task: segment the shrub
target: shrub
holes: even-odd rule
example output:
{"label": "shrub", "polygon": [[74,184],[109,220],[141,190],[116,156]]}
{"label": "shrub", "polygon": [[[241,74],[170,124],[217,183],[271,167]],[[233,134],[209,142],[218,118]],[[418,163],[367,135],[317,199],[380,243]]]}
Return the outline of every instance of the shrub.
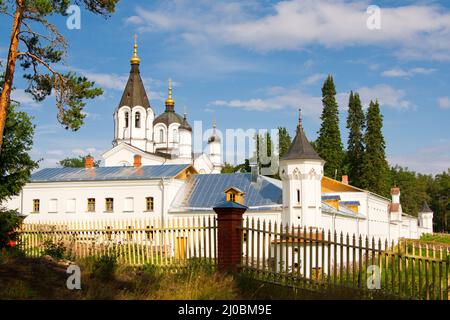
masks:
{"label": "shrub", "polygon": [[63,242],[61,241],[56,242],[56,244],[52,239],[48,239],[44,241],[43,246],[44,250],[43,251],[43,255],[47,255],[52,257],[56,259],[62,259],[64,256],[66,249]]}
{"label": "shrub", "polygon": [[104,255],[95,259],[92,265],[91,276],[98,279],[105,280],[109,280],[114,278],[114,274],[117,267],[117,258],[115,255],[107,256],[109,255]]}
{"label": "shrub", "polygon": [[18,240],[18,234],[16,231],[19,227],[23,218],[19,217],[17,211],[13,210],[5,210],[0,207],[0,249],[3,248],[11,247],[16,245]]}

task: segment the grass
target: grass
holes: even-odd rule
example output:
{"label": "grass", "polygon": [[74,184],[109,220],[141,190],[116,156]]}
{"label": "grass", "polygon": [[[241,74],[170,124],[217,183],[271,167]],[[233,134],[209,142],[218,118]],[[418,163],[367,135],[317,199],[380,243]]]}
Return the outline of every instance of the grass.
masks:
{"label": "grass", "polygon": [[[67,267],[45,258],[27,258],[21,255],[9,254],[3,252],[0,256],[0,299],[118,299],[122,300],[135,299],[141,300],[150,299],[159,299],[170,300],[185,299],[192,300],[239,299],[239,291],[233,277],[216,272],[211,266],[193,263],[188,267],[177,272],[154,267],[148,265],[140,268],[124,266],[119,264],[110,269],[111,261],[102,261],[97,258],[87,258],[76,262],[81,267],[81,290],[70,290],[66,288],[66,282],[68,275],[65,271]],[[102,266],[112,273],[107,277],[99,276],[99,266]]]}
{"label": "grass", "polygon": [[432,234],[423,234],[420,238],[420,240],[427,243],[442,244],[450,245],[450,234],[438,233],[434,233]]}

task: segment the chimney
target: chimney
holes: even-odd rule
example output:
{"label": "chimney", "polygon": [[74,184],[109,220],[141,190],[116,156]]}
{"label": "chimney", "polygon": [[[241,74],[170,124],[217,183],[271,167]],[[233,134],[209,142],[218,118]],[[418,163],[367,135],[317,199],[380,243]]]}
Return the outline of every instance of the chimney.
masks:
{"label": "chimney", "polygon": [[134,167],[137,168],[141,167],[142,163],[141,162],[141,156],[139,155],[135,155],[134,158]]}
{"label": "chimney", "polygon": [[391,191],[392,203],[397,204],[401,203],[400,202],[400,188],[396,186],[395,186],[391,188]]}
{"label": "chimney", "polygon": [[341,180],[343,184],[349,185],[348,184],[348,175],[343,175],[342,178],[342,180]]}
{"label": "chimney", "polygon": [[85,157],[85,168],[88,169],[92,169],[94,166],[94,158],[91,156],[89,155]]}
{"label": "chimney", "polygon": [[259,167],[257,162],[252,162],[254,161],[250,162],[251,174],[251,182],[255,182],[256,184],[259,174]]}

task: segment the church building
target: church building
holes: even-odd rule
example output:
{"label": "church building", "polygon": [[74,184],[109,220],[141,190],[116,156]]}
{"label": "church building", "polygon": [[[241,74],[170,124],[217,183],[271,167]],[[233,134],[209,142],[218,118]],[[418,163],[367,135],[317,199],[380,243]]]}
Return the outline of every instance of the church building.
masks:
{"label": "church building", "polygon": [[165,219],[172,217],[193,217],[214,216],[213,206],[226,199],[225,190],[237,190],[241,203],[248,207],[245,216],[292,226],[312,228],[372,237],[383,240],[396,241],[401,238],[418,238],[422,233],[432,233],[433,213],[425,203],[417,218],[403,212],[400,201],[400,189],[394,186],[391,191],[392,199],[350,185],[345,175],[339,181],[324,176],[324,161],[315,151],[306,137],[300,116],[295,137],[287,152],[280,161],[279,174],[281,180],[261,175],[257,166],[253,165],[250,173],[221,173],[221,140],[214,127],[213,133],[208,140],[208,153],[195,155],[192,150],[192,129],[186,117],[176,113],[170,80],[164,113],[156,116],[148,99],[139,71],[140,60],[137,55],[137,45],[135,44],[131,65],[130,75],[120,102],[114,113],[114,140],[112,149],[103,154],[104,166],[94,167],[94,159],[88,157],[84,168],[47,168],[34,173],[19,195],[8,202],[6,207],[18,210],[29,223],[47,221],[132,220],[146,217]]}
{"label": "church building", "polygon": [[168,96],[165,102],[165,111],[157,117],[150,103],[139,71],[140,59],[137,54],[137,43],[134,47],[134,53],[130,61],[131,65],[130,74],[121,99],[114,113],[114,133],[113,148],[103,154],[104,165],[108,167],[117,166],[131,166],[135,155],[139,155],[143,165],[174,164],[191,164],[200,173],[220,173],[222,168],[221,157],[221,141],[214,132],[208,141],[208,154],[194,154],[192,146],[192,128],[188,122],[186,113],[182,116],[175,111],[175,102],[172,95],[172,83],[169,79]]}

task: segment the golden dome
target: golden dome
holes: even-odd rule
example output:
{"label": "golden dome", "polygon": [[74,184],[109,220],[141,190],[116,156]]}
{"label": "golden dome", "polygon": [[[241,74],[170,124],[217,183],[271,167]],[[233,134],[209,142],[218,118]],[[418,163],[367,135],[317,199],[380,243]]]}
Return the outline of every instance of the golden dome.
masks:
{"label": "golden dome", "polygon": [[175,103],[175,102],[172,97],[172,81],[173,80],[169,79],[168,90],[168,97],[165,102],[165,105],[173,107]]}
{"label": "golden dome", "polygon": [[134,53],[131,59],[130,58],[130,63],[133,65],[140,64],[140,59],[137,54],[137,47],[138,49],[137,40],[137,35],[134,36],[135,41],[134,46]]}

